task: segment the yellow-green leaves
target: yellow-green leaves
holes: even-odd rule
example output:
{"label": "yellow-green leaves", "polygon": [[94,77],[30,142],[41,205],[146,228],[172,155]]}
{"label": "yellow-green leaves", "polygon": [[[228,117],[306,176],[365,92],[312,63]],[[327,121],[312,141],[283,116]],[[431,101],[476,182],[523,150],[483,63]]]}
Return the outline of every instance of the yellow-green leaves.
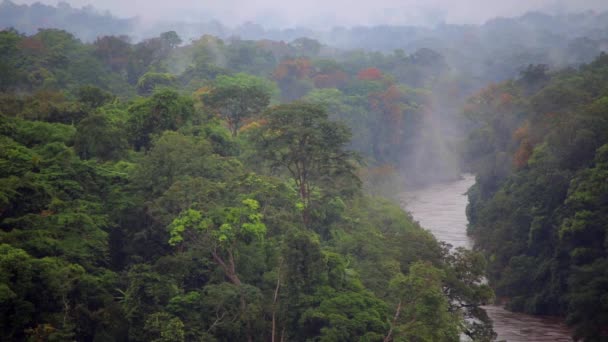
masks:
{"label": "yellow-green leaves", "polygon": [[244,205],[252,210],[258,210],[260,206],[259,207],[259,203],[255,200],[251,199],[246,199],[241,202],[244,204]]}
{"label": "yellow-green leaves", "polygon": [[189,209],[183,212],[173,221],[169,227],[170,235],[169,243],[174,246],[189,241],[184,241],[184,234],[189,230],[195,234],[204,233],[209,233],[212,243],[221,246],[232,246],[240,240],[249,241],[252,239],[262,240],[266,232],[266,226],[262,221],[263,215],[259,213],[260,205],[255,199],[246,199],[241,202],[243,205],[236,207],[224,207],[204,215],[199,211],[193,209]]}
{"label": "yellow-green leaves", "polygon": [[201,212],[192,209],[188,209],[172,222],[170,226],[170,233],[171,237],[169,243],[174,246],[182,242],[183,242],[183,235],[187,228],[191,228],[199,231],[205,229],[205,220],[204,220]]}
{"label": "yellow-green leaves", "polygon": [[226,121],[233,136],[236,136],[243,120],[252,116],[260,114],[268,105],[273,87],[269,82],[261,78],[243,73],[240,73],[233,76],[219,76],[212,88],[211,92],[202,96],[202,99],[205,105]]}

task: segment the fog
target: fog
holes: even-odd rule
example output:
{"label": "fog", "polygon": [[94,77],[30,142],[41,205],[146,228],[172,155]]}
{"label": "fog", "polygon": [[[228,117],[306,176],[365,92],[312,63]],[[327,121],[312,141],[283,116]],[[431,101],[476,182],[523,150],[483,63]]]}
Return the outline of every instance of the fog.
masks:
{"label": "fog", "polygon": [[[76,7],[91,5],[97,9],[110,12],[118,17],[132,17],[137,16],[146,21],[173,20],[185,21],[218,20],[228,25],[237,25],[250,21],[263,25],[268,28],[281,28],[297,26],[306,26],[319,29],[325,29],[336,26],[381,25],[433,25],[438,23],[477,24],[498,16],[516,16],[528,11],[539,10],[552,13],[587,10],[608,10],[608,1],[604,0],[476,0],[380,0],[371,1],[329,0],[290,1],[278,0],[258,0],[254,1],[242,0],[175,0],[171,1],[159,0],[69,0],[64,1]],[[36,2],[54,5],[59,2],[55,0],[29,1],[14,0],[17,4],[30,4]]]}
{"label": "fog", "polygon": [[[417,130],[409,133],[407,156],[390,156],[408,181],[414,184],[454,178],[460,174],[458,147],[468,129],[460,116],[460,110],[466,98],[487,84],[515,77],[530,64],[543,64],[554,70],[589,62],[602,52],[608,50],[608,12],[598,14],[591,12],[573,15],[573,12],[608,10],[608,0],[584,0],[575,2],[568,0],[391,0],[359,1],[335,0],[291,2],[275,0],[218,0],[214,1],[176,0],[171,1],[135,0],[124,2],[117,0],[72,0],[63,2],[55,9],[32,6],[30,11],[8,10],[0,23],[32,35],[42,25],[64,29],[75,34],[85,42],[92,42],[102,35],[128,35],[132,43],[141,42],[171,30],[176,31],[186,45],[207,33],[226,41],[225,47],[207,46],[213,57],[213,64],[219,67],[252,73],[259,72],[253,64],[261,56],[240,60],[241,50],[225,48],[232,44],[246,46],[248,40],[269,39],[280,43],[274,44],[276,62],[285,56],[281,44],[303,37],[315,39],[325,45],[310,57],[350,61],[360,69],[367,67],[383,67],[402,84],[433,91]],[[193,62],[187,55],[165,61],[168,72],[182,74]],[[566,14],[553,16],[533,14],[517,17],[530,11],[541,11],[547,14]],[[440,23],[480,25],[475,27],[459,25],[435,25]],[[30,4],[35,1],[12,0],[18,4]],[[99,16],[98,11],[108,11],[112,16]],[[489,21],[501,16],[519,18]],[[419,58],[410,58],[420,51],[427,51]],[[42,0],[45,4],[55,6],[57,1]],[[441,57],[429,60],[429,51]],[[232,67],[228,61],[230,52],[233,58]],[[267,70],[261,76],[269,76],[272,72]]]}

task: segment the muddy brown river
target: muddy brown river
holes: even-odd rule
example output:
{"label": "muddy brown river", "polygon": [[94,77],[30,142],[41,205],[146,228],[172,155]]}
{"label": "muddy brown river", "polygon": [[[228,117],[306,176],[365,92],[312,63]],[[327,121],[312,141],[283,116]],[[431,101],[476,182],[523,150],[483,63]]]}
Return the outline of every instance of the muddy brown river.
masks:
{"label": "muddy brown river", "polygon": [[[437,184],[403,193],[400,197],[402,205],[422,226],[432,232],[439,240],[444,241],[456,247],[472,248],[472,242],[466,234],[467,219],[465,210],[468,202],[465,192],[473,185],[475,180],[473,175],[463,175],[462,179],[455,181]],[[550,341],[571,341],[570,332],[561,319],[549,317],[532,316],[508,311],[501,307],[492,305],[484,308],[493,322],[494,329],[497,334],[497,341],[521,342]]]}

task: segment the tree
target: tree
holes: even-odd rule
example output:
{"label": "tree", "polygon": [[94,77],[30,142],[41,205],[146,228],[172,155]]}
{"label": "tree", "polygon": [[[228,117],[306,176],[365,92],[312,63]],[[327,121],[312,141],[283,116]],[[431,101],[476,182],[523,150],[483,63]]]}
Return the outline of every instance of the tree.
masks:
{"label": "tree", "polygon": [[178,46],[182,43],[182,39],[179,36],[175,31],[169,31],[167,32],[161,33],[159,37],[160,37],[161,41],[166,44],[172,49],[176,48]]}
{"label": "tree", "polygon": [[[544,65],[530,65],[518,80],[489,87],[470,101],[468,106],[478,128],[469,143],[474,152],[473,169],[477,175],[477,184],[469,193],[469,231],[476,239],[476,247],[488,256],[487,275],[497,294],[509,298],[508,309],[536,314],[565,316],[573,329],[574,338],[592,341],[601,340],[606,331],[608,307],[606,303],[607,279],[605,270],[607,253],[606,234],[608,204],[606,183],[608,154],[606,129],[608,125],[608,100],[602,90],[608,84],[605,74],[608,59],[603,54],[594,62],[581,68],[549,73]],[[516,167],[506,167],[509,159],[513,159]]]}
{"label": "tree", "polygon": [[295,183],[300,196],[303,213],[303,219],[306,224],[310,223],[310,209],[314,193],[323,190],[328,192],[343,184],[358,184],[358,179],[354,172],[353,159],[357,156],[352,152],[345,149],[346,145],[350,140],[350,131],[345,125],[330,121],[327,113],[321,105],[301,102],[296,102],[291,104],[279,105],[268,110],[263,116],[268,121],[256,136],[256,140],[260,155],[269,162],[272,168],[287,171]]}
{"label": "tree", "polygon": [[18,58],[19,54],[18,45],[22,37],[15,31],[10,29],[0,31],[0,50],[2,54],[0,58],[0,72],[3,76],[0,80],[0,90],[6,90],[18,84],[20,71],[17,67],[19,59]]}
{"label": "tree", "polygon": [[[122,293],[121,304],[125,313],[125,317],[129,323],[129,340],[138,341],[149,341],[156,338],[162,341],[167,342],[167,339],[163,340],[163,331],[166,335],[167,331],[179,332],[181,320],[175,321],[165,313],[160,312],[168,303],[170,299],[178,295],[179,291],[174,279],[165,274],[160,274],[153,269],[150,265],[138,264],[131,267],[125,275],[127,283],[127,287]],[[164,324],[156,321],[160,317],[164,317]],[[172,340],[178,342],[180,338]]]}
{"label": "tree", "polygon": [[559,230],[561,245],[568,248],[573,270],[568,279],[569,286],[573,289],[568,297],[569,310],[567,318],[569,323],[575,326],[574,337],[590,340],[607,326],[608,319],[606,315],[607,309],[605,300],[608,287],[608,258],[606,258],[608,248],[606,227],[608,226],[608,185],[606,181],[608,174],[608,143],[597,150],[594,167],[581,172],[571,181],[568,197],[565,202],[564,214],[565,218]]}
{"label": "tree", "polygon": [[318,55],[321,49],[322,45],[316,40],[304,37],[295,39],[293,42],[289,43],[291,47],[295,48],[298,55],[305,56],[313,57]]}
{"label": "tree", "polygon": [[217,79],[210,92],[202,95],[203,102],[227,122],[229,128],[233,136],[237,136],[240,127],[244,119],[251,117],[263,111],[269,104],[272,87],[269,82],[258,77],[242,73],[231,76],[219,76]]}
{"label": "tree", "polygon": [[102,160],[118,159],[122,153],[128,146],[123,129],[112,122],[103,112],[91,114],[77,124],[77,132],[74,138],[74,149],[82,159],[98,158]]}
{"label": "tree", "polygon": [[248,341],[252,341],[251,321],[247,314],[246,288],[237,273],[236,258],[240,246],[258,240],[262,240],[266,233],[266,226],[262,221],[263,216],[260,212],[259,203],[255,200],[247,198],[242,201],[240,206],[234,207],[220,208],[203,216],[202,212],[192,209],[188,209],[172,222],[169,228],[171,236],[169,243],[174,246],[197,248],[208,247],[213,260],[222,270],[229,281],[239,289],[240,295],[241,315],[246,324],[247,335]]}
{"label": "tree", "polygon": [[145,328],[147,340],[153,342],[184,342],[185,340],[184,323],[178,318],[164,312],[160,312],[151,315],[146,319]]}
{"label": "tree", "polygon": [[276,61],[272,53],[257,46],[256,42],[237,39],[230,40],[230,44],[225,47],[224,54],[226,66],[230,69],[234,71],[257,75],[267,75],[272,69],[276,65]]}
{"label": "tree", "polygon": [[458,248],[454,251],[450,251],[450,245],[444,245],[443,252],[444,271],[445,273],[443,291],[445,295],[449,300],[449,312],[462,314],[465,318],[463,333],[470,337],[473,341],[491,341],[495,339],[496,335],[492,330],[492,325],[487,315],[481,306],[485,305],[493,300],[494,296],[492,289],[488,285],[483,282],[486,268],[487,267],[484,256],[480,253],[462,248]]}
{"label": "tree", "polygon": [[385,342],[397,340],[414,341],[458,341],[460,330],[459,320],[457,315],[448,311],[449,303],[442,291],[442,271],[427,263],[417,262],[411,266],[408,275],[398,274],[390,283],[389,287],[398,300],[390,330],[384,338]]}
{"label": "tree", "polygon": [[160,37],[146,39],[133,46],[133,51],[129,59],[129,62],[127,68],[127,75],[129,83],[136,84],[139,79],[146,71],[155,70],[158,72],[162,72],[166,69],[162,62],[167,58],[173,49],[172,44],[176,43],[174,42],[169,35],[164,38]]}
{"label": "tree", "polygon": [[357,76],[359,80],[375,81],[380,80],[384,77],[381,71],[377,68],[366,68],[368,69],[361,70],[358,74]]}
{"label": "tree", "polygon": [[288,102],[299,99],[308,93],[314,86],[310,78],[313,74],[313,69],[311,61],[306,58],[298,58],[294,59],[285,59],[276,67],[273,73],[273,77],[276,81],[281,91],[281,101]]}
{"label": "tree", "polygon": [[147,149],[150,147],[152,135],[161,133],[166,130],[176,130],[180,127],[188,122],[194,115],[194,107],[191,99],[181,96],[177,92],[170,90],[162,90],[155,93],[151,98],[139,100],[129,107],[129,112],[131,116],[128,121],[127,126],[128,135],[131,142],[137,150],[142,148]]}
{"label": "tree", "polygon": [[262,216],[259,212],[259,203],[252,199],[245,199],[239,207],[222,208],[210,215],[204,215],[199,211],[191,209],[187,210],[174,220],[169,227],[171,236],[169,243],[175,246],[183,243],[187,246],[196,247],[204,244],[205,240],[211,244],[211,254],[213,259],[224,272],[226,276],[233,284],[238,286],[242,284],[236,272],[235,256],[239,244],[254,240],[261,240],[265,234],[267,228],[262,221]]}
{"label": "tree", "polygon": [[112,94],[97,87],[89,85],[78,88],[77,97],[79,101],[87,105],[91,108],[97,108],[110,101],[115,97]]}
{"label": "tree", "polygon": [[124,36],[117,37],[113,36],[104,36],[102,37],[98,37],[94,43],[95,50],[94,54],[113,70],[111,71],[120,72],[124,71],[127,67],[132,50],[132,48],[128,41],[128,37]]}
{"label": "tree", "polygon": [[135,181],[148,195],[158,196],[168,189],[173,183],[183,177],[189,176],[193,177],[208,176],[210,168],[215,167],[210,161],[211,148],[208,142],[202,139],[195,137],[183,135],[177,132],[164,132],[159,138],[155,140],[153,146],[142,161],[135,177]]}
{"label": "tree", "polygon": [[175,84],[176,79],[173,75],[166,73],[147,72],[142,76],[139,79],[137,83],[137,90],[140,95],[148,95],[154,92],[155,88],[160,87],[169,87]]}

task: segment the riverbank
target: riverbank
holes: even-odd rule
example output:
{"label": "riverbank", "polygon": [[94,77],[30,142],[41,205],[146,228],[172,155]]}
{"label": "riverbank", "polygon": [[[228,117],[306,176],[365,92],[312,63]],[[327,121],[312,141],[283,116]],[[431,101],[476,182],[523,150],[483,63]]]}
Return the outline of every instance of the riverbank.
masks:
{"label": "riverbank", "polygon": [[[468,222],[466,215],[466,208],[468,201],[466,194],[467,190],[475,183],[475,176],[466,173],[461,179],[454,181],[439,183],[407,191],[400,196],[401,206],[411,214],[415,220],[435,235],[437,239],[458,247],[472,248],[473,243],[466,233],[466,229]],[[493,322],[498,341],[521,342],[572,341],[570,331],[561,319],[552,317],[541,317],[511,312],[500,306],[492,305],[483,307]]]}

